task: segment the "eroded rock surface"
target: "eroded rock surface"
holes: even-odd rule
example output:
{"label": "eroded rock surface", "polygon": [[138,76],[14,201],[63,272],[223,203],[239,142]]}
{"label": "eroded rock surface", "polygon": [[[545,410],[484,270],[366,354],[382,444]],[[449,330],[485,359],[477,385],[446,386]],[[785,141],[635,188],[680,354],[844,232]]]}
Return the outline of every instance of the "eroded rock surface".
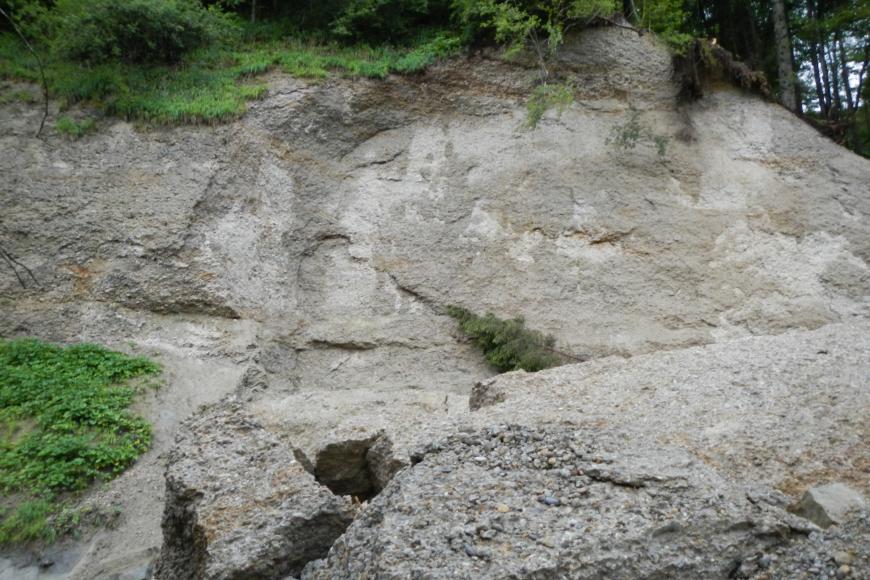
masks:
{"label": "eroded rock surface", "polygon": [[237,404],[227,403],[209,409],[184,424],[179,433],[176,446],[170,455],[166,476],[167,497],[163,520],[164,542],[156,573],[162,580],[193,579],[213,580],[272,579],[298,573],[307,562],[322,556],[351,522],[354,511],[348,499],[338,497],[322,486],[296,460],[291,450],[281,444]]}
{"label": "eroded rock surface", "polygon": [[756,558],[744,562],[740,571],[742,576],[747,576],[755,580],[790,580],[798,578],[818,578],[861,579],[870,578],[870,514],[865,511],[853,513],[851,518],[836,526],[810,533],[807,538],[795,537],[793,541],[779,546],[767,553],[759,553]]}
{"label": "eroded rock surface", "polygon": [[476,386],[471,400],[479,424],[505,419],[531,425],[557,420],[620,431],[628,437],[646,439],[682,447],[698,459],[737,480],[766,485],[799,497],[809,486],[841,480],[866,494],[870,485],[867,469],[870,464],[870,389],[866,388],[870,358],[870,323],[863,321],[829,326],[813,331],[795,331],[772,337],[752,337],[712,345],[640,356],[628,359],[608,358],[536,373],[510,373]]}

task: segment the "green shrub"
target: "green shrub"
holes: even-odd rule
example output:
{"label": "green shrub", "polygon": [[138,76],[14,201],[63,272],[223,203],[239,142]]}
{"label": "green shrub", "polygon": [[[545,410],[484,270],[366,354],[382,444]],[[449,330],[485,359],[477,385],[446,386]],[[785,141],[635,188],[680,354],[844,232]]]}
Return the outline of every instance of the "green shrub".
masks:
{"label": "green shrub", "polygon": [[381,43],[402,41],[410,37],[415,29],[425,26],[429,27],[446,24],[448,20],[448,9],[446,0],[349,0],[341,13],[331,24],[331,32],[340,39],[361,42]]}
{"label": "green shrub", "polygon": [[533,330],[527,329],[522,318],[507,320],[500,319],[489,313],[482,317],[473,314],[467,310],[456,306],[449,306],[447,311],[449,315],[457,320],[463,333],[474,340],[483,351],[488,362],[501,372],[520,370],[534,372],[562,364],[563,360],[555,350],[555,337]]}
{"label": "green shrub", "polygon": [[669,141],[668,137],[655,133],[652,128],[642,121],[639,111],[632,110],[626,123],[614,125],[606,143],[624,152],[634,150],[638,145],[643,144],[653,146],[661,160],[666,157]]}
{"label": "green shrub", "polygon": [[568,107],[572,104],[574,99],[572,87],[567,84],[547,83],[536,86],[526,104],[527,110],[527,125],[531,128],[535,128],[545,113],[550,109],[555,108],[559,116]]}
{"label": "green shrub", "polygon": [[176,63],[186,53],[207,44],[230,32],[230,21],[215,9],[206,10],[198,0],[59,0],[55,15],[57,31],[54,43],[55,52],[62,57],[82,62],[95,63],[116,60],[131,63]]}
{"label": "green shrub", "polygon": [[93,119],[85,119],[80,122],[66,116],[62,116],[56,122],[55,129],[59,134],[64,135],[73,139],[77,139],[91,132],[95,129],[95,123]]}
{"label": "green shrub", "polygon": [[609,17],[621,8],[615,0],[452,0],[453,18],[460,25],[467,40],[489,37],[506,46],[509,52],[514,52],[524,47],[531,38],[544,38],[552,51],[562,42],[565,31],[571,27],[585,25],[599,18]]}

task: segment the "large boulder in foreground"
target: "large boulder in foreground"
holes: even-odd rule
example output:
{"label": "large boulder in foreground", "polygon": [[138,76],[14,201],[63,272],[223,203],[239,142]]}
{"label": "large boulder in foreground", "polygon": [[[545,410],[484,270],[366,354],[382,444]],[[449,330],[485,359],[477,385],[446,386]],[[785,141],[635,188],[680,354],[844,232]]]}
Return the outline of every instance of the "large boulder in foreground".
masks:
{"label": "large boulder in foreground", "polygon": [[169,458],[166,476],[167,499],[163,520],[164,541],[156,576],[162,580],[195,579],[228,580],[281,578],[299,572],[308,561],[324,556],[334,541],[352,521],[353,509],[348,500],[334,495],[314,479],[295,458],[291,449],[281,444],[237,404],[228,403],[207,409],[182,425]]}
{"label": "large boulder in foreground", "polygon": [[302,576],[307,579],[370,578],[671,578],[727,578],[754,554],[786,541],[792,534],[810,531],[814,526],[760,499],[749,500],[745,491],[679,449],[631,441],[615,433],[555,427],[544,429],[514,426],[489,428],[474,434],[456,434],[426,452],[420,463],[398,475],[334,545],[327,559],[309,564]]}

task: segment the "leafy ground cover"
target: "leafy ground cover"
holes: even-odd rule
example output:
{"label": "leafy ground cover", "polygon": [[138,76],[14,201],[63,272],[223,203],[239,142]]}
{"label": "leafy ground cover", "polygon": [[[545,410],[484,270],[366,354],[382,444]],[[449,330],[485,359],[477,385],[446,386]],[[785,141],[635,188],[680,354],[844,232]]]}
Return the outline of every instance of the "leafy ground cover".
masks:
{"label": "leafy ground cover", "polygon": [[127,356],[95,345],[81,344],[64,348],[36,340],[0,341],[0,487],[6,496],[0,509],[0,543],[51,539],[55,531],[50,520],[61,511],[65,498],[99,481],[110,479],[129,467],[151,445],[150,423],[129,411],[137,390],[130,380],[159,373],[159,365],[145,358]]}

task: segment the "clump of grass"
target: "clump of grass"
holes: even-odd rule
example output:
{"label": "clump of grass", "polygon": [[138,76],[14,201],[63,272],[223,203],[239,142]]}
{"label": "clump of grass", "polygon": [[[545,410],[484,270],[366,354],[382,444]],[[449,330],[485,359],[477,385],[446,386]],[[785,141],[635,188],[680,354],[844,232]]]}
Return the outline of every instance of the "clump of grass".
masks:
{"label": "clump of grass", "polygon": [[95,123],[93,119],[88,118],[78,121],[67,116],[62,116],[55,122],[55,130],[60,134],[73,139],[77,139],[95,130]]}
{"label": "clump of grass", "polygon": [[54,538],[53,528],[49,522],[50,516],[54,513],[55,507],[51,501],[44,499],[37,499],[23,501],[13,508],[8,508],[0,511],[0,544],[21,543],[39,540],[50,541]]}
{"label": "clump of grass", "polygon": [[488,312],[485,316],[478,316],[461,307],[449,306],[447,310],[449,315],[457,320],[463,333],[474,340],[483,351],[488,363],[501,372],[523,370],[534,372],[563,364],[562,358],[555,350],[555,337],[533,330],[527,329],[522,318],[507,320],[501,319]]}
{"label": "clump of grass", "polygon": [[110,479],[131,465],[151,444],[151,429],[147,421],[129,412],[136,390],[127,383],[130,379],[158,373],[159,365],[142,357],[133,358],[95,345],[83,344],[63,348],[35,340],[0,341],[0,489],[7,494],[16,494],[17,506],[0,511],[0,543],[49,538],[51,530],[49,519],[59,507],[58,498],[64,493],[82,490],[95,481]]}
{"label": "clump of grass", "polygon": [[17,102],[28,104],[36,101],[36,97],[29,91],[25,90],[18,90],[16,91],[10,91],[0,94],[0,104],[5,104]]}

